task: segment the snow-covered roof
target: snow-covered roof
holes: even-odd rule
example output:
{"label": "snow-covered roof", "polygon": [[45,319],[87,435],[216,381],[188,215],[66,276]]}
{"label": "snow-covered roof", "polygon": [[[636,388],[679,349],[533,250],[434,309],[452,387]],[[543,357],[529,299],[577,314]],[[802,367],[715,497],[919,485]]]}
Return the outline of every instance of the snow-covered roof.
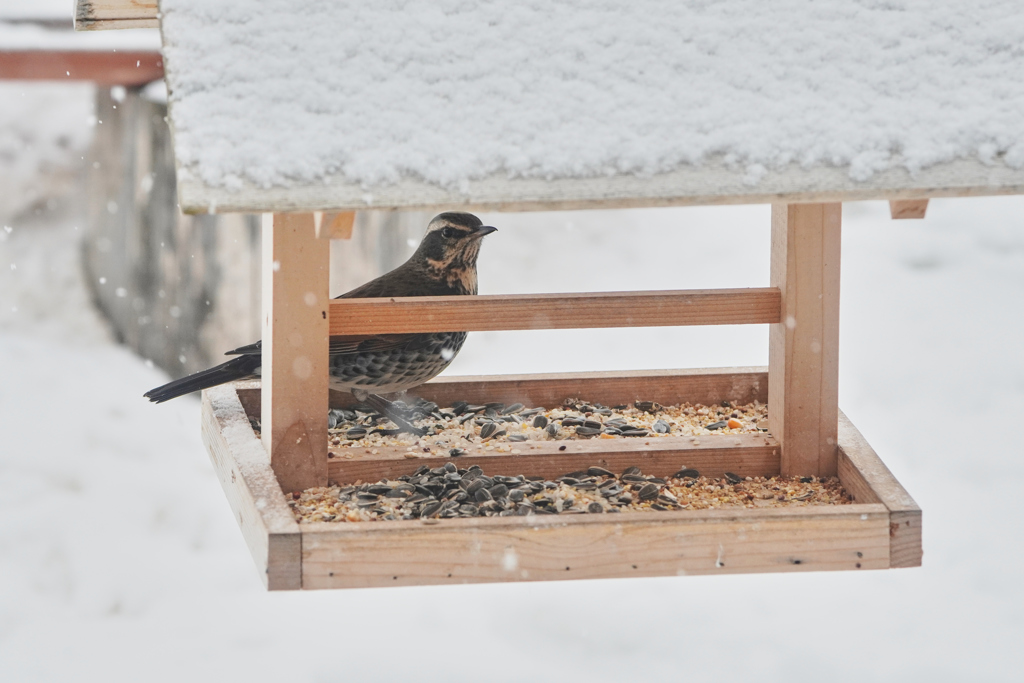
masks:
{"label": "snow-covered roof", "polygon": [[1024,192],[1024,18],[1017,0],[875,0],[664,2],[653,0],[554,0],[537,4],[484,0],[335,1],[254,0],[161,0],[162,27],[182,205],[191,210],[262,210],[459,205],[523,208],[928,196]]}

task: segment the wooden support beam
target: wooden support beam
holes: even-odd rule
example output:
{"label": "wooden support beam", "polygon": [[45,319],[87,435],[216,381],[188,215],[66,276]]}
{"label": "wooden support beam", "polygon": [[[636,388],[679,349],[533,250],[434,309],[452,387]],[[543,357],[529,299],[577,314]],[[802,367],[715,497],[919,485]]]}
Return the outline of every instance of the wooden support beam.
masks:
{"label": "wooden support beam", "polygon": [[891,219],[924,219],[929,201],[928,199],[920,199],[918,200],[889,200]]}
{"label": "wooden support beam", "polygon": [[262,439],[270,455],[271,465],[283,490],[289,492],[327,484],[328,350],[328,302],[329,242],[315,238],[313,214],[265,214],[263,221],[263,258]]}
{"label": "wooden support beam", "polygon": [[341,239],[346,240],[351,239],[355,218],[355,212],[344,212],[334,213],[314,212],[314,218],[316,237],[327,239]]}
{"label": "wooden support beam", "polygon": [[769,430],[781,444],[781,474],[791,476],[834,476],[837,471],[838,370],[841,203],[827,204],[776,204],[772,210],[771,284],[780,289],[782,300],[781,321],[770,325],[769,366]]}
{"label": "wooden support beam", "polygon": [[75,31],[139,28],[159,28],[158,0],[75,0]]}
{"label": "wooden support beam", "polygon": [[75,81],[90,81],[103,85],[139,86],[163,78],[164,72],[162,55],[155,51],[127,51],[121,52],[90,50],[11,50],[0,52],[0,79]]}
{"label": "wooden support beam", "polygon": [[776,323],[780,320],[781,296],[777,288],[553,294],[463,296],[457,297],[413,297],[382,299],[336,299],[331,301],[330,330],[333,335],[415,332],[521,330]]}

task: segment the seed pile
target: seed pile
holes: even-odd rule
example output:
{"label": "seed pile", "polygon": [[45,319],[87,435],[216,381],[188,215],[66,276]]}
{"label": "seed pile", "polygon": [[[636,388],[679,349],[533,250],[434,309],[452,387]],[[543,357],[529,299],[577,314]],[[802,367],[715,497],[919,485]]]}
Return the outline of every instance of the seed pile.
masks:
{"label": "seed pile", "polygon": [[[407,420],[428,431],[422,437],[400,432],[390,420],[367,405],[358,404],[349,409],[331,409],[329,416],[329,440],[335,451],[351,448],[375,449],[405,447],[415,455],[425,455],[457,457],[471,451],[518,453],[523,442],[600,439],[657,438],[672,436],[704,436],[716,434],[756,433],[767,429],[767,406],[758,402],[735,406],[727,401],[711,406],[685,403],[671,406],[645,401],[611,407],[571,399],[559,408],[527,407],[520,403],[506,405],[502,403],[472,404],[460,401],[442,409],[435,403],[419,399],[410,404],[394,402]],[[254,418],[253,426],[258,432],[260,424]]]}
{"label": "seed pile", "polygon": [[461,469],[451,461],[442,466],[431,469],[423,465],[412,474],[380,482],[316,488],[293,494],[289,503],[298,522],[346,522],[491,516],[618,513],[623,511],[737,508],[847,504],[852,502],[836,479],[740,477],[729,472],[721,479],[707,478],[694,469],[683,469],[666,479],[645,475],[635,466],[618,475],[597,466],[550,480],[522,476],[485,475],[479,465]]}

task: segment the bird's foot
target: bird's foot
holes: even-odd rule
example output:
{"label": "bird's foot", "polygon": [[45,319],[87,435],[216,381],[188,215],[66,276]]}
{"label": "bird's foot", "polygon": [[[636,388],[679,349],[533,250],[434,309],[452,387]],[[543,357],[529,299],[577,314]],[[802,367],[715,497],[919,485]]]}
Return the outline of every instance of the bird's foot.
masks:
{"label": "bird's foot", "polygon": [[[381,396],[374,394],[367,394],[364,401],[380,412],[394,423],[398,428],[400,433],[409,433],[414,435],[418,438],[427,434],[427,428],[416,427],[414,424],[403,417],[400,410],[391,402]],[[361,398],[357,395],[357,399]]]}

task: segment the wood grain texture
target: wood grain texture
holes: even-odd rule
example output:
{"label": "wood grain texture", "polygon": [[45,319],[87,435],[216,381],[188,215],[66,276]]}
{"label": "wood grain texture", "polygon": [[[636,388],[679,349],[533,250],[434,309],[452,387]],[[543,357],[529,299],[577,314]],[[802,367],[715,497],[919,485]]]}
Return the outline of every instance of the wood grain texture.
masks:
{"label": "wood grain texture", "polygon": [[263,224],[263,298],[262,397],[261,412],[262,438],[270,454],[271,464],[283,489],[289,492],[327,484],[328,344],[327,318],[329,261],[329,241],[315,238],[312,214],[265,214]]}
{"label": "wood grain texture", "polygon": [[520,442],[511,444],[518,453],[501,453],[478,451],[467,443],[468,454],[455,459],[445,454],[434,456],[413,450],[415,457],[409,459],[407,447],[378,447],[375,454],[363,448],[331,448],[328,469],[331,483],[371,482],[413,473],[419,466],[437,467],[451,460],[464,469],[478,464],[487,474],[539,476],[552,478],[597,465],[618,474],[632,466],[638,466],[645,474],[666,477],[686,467],[698,469],[705,476],[722,477],[727,470],[743,476],[773,476],[779,473],[779,450],[777,442],[769,434],[709,435],[698,437],[663,437]]}
{"label": "wood grain texture", "polygon": [[623,175],[607,177],[550,179],[512,178],[500,174],[466,183],[456,188],[444,188],[408,178],[387,186],[367,188],[338,177],[317,180],[295,186],[266,188],[247,185],[238,190],[203,185],[200,173],[181,174],[178,190],[182,209],[187,213],[206,213],[212,205],[220,212],[302,211],[307,210],[340,211],[375,209],[498,211],[601,209],[662,206],[853,201],[875,199],[919,199],[933,197],[984,196],[1004,194],[1024,194],[1024,169],[1014,169],[1002,163],[985,165],[976,160],[957,160],[923,169],[912,175],[901,167],[879,172],[863,182],[851,179],[847,167],[818,166],[805,169],[796,164],[767,173],[757,184],[751,185],[746,171],[716,157],[696,166],[682,167],[672,172],[646,177]]}
{"label": "wood grain texture", "polygon": [[301,538],[299,528],[286,502],[263,447],[253,432],[233,387],[229,385],[217,387],[204,391],[202,397],[202,437],[229,504],[266,587],[271,590],[301,589]]}
{"label": "wood grain texture", "polygon": [[781,474],[795,476],[835,476],[837,469],[837,455],[839,307],[839,276],[841,204],[775,204],[772,210],[771,284],[782,291],[781,322],[769,326],[769,430],[780,442],[782,449]]}
{"label": "wood grain texture", "polygon": [[438,520],[428,524],[418,521],[303,525],[303,587],[307,589],[519,581],[795,571],[881,569],[888,565],[888,513],[883,505],[847,505],[785,509],[642,512],[599,515],[549,516]]}
{"label": "wood grain texture", "polygon": [[316,236],[323,239],[339,239],[346,240],[351,239],[355,220],[355,212],[326,213],[322,212],[314,212],[314,220]]}
{"label": "wood grain texture", "polygon": [[926,213],[929,201],[928,199],[919,199],[915,200],[892,200],[889,202],[890,206],[891,219],[923,219]]}
{"label": "wood grain texture", "polygon": [[[841,457],[844,461],[844,472],[855,471],[857,476],[842,479],[844,486],[859,479],[869,485],[875,498],[890,511],[890,567],[921,567],[923,554],[922,541],[922,511],[910,495],[892,474],[863,436],[844,414],[840,413],[838,422],[839,430],[838,434]],[[866,501],[871,496],[862,496]]]}
{"label": "wood grain texture", "polygon": [[504,295],[413,297],[381,299],[334,299],[330,307],[330,329],[332,335],[422,332],[559,329],[775,323],[780,320],[780,292],[774,288],[737,289]]}
{"label": "wood grain texture", "polygon": [[161,53],[154,51],[119,51],[115,52],[92,50],[0,50],[0,80],[29,80],[90,81],[102,85],[138,86],[163,78],[163,59]]}
{"label": "wood grain texture", "polygon": [[[610,406],[629,404],[639,400],[655,401],[667,405],[689,402],[709,405],[723,400],[743,404],[756,401],[766,404],[768,397],[768,373],[765,367],[726,368],[565,373],[549,373],[514,375],[440,376],[408,393],[445,407],[460,399],[472,403],[502,402],[507,403],[522,402],[528,406],[558,407],[567,399],[582,399]],[[261,414],[259,381],[236,383],[241,401],[252,416],[257,417]],[[331,392],[331,407],[344,408],[355,404],[354,398],[346,392]]]}
{"label": "wood grain texture", "polygon": [[75,0],[75,31],[141,28],[159,28],[158,0]]}

